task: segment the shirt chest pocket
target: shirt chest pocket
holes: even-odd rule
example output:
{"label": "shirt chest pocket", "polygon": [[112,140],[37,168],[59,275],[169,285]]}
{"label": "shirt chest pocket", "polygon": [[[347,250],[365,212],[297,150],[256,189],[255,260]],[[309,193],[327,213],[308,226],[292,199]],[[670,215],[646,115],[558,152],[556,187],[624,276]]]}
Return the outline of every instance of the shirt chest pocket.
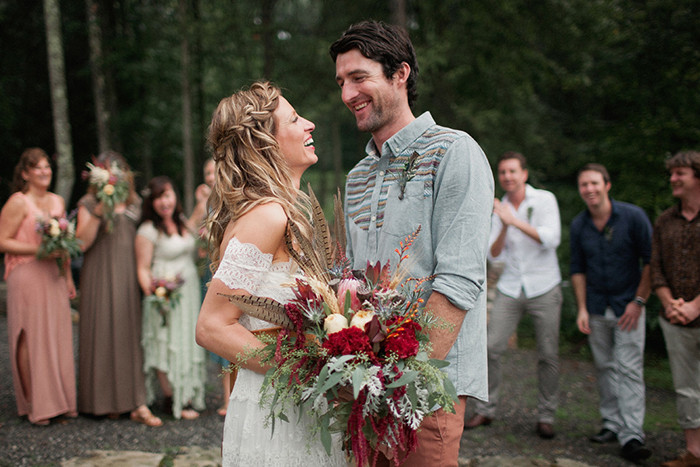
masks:
{"label": "shirt chest pocket", "polygon": [[407,182],[402,194],[402,187],[398,182],[394,183],[389,186],[384,215],[384,223],[382,227],[382,233],[402,239],[411,234],[420,226],[427,227],[426,213],[430,210],[427,207],[431,200],[425,181],[421,180]]}

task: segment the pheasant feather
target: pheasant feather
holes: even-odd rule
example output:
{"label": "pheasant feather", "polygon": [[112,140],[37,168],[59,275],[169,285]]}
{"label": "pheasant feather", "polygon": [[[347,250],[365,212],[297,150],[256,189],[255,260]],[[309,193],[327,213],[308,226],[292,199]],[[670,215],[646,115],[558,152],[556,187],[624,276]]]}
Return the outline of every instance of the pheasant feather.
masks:
{"label": "pheasant feather", "polygon": [[248,295],[240,295],[220,294],[236,305],[242,311],[248,315],[283,327],[291,330],[295,329],[294,323],[287,316],[284,305],[272,299],[263,297],[259,297]]}
{"label": "pheasant feather", "polygon": [[309,183],[308,188],[311,204],[313,233],[313,240],[314,250],[322,256],[320,259],[325,262],[325,269],[329,269],[333,264],[333,247],[329,229],[323,210]]}

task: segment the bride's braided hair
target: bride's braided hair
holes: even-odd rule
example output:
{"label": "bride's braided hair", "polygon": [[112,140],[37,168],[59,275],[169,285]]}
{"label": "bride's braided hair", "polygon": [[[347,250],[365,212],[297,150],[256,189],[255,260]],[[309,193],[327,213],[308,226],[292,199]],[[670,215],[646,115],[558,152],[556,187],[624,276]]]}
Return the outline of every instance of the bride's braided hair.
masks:
{"label": "bride's braided hair", "polygon": [[296,222],[307,235],[311,231],[308,219],[308,197],[294,186],[285,158],[275,137],[276,131],[273,113],[279,104],[280,90],[269,82],[255,82],[249,89],[240,91],[227,98],[222,99],[214,113],[209,128],[208,142],[215,162],[215,183],[208,201],[209,215],[209,240],[212,269],[218,267],[221,255],[219,249],[226,227],[256,206],[269,202],[277,202],[282,206],[289,219]]}

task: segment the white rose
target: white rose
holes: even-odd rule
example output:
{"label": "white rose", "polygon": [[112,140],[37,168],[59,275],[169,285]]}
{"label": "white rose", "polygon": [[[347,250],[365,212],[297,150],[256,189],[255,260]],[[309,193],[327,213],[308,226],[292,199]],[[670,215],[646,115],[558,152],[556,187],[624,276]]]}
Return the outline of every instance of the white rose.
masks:
{"label": "white rose", "polygon": [[57,237],[60,235],[61,231],[60,226],[58,220],[52,218],[49,222],[49,235],[52,237]]}
{"label": "white rose", "polygon": [[347,320],[343,314],[333,313],[325,318],[324,323],[324,329],[329,335],[340,331],[344,329],[348,328],[348,324]]}
{"label": "white rose", "polygon": [[91,172],[91,182],[98,184],[103,184],[108,182],[110,177],[110,172],[100,167],[94,167]]}
{"label": "white rose", "polygon": [[365,325],[371,321],[375,315],[374,311],[368,310],[359,310],[352,318],[350,324],[351,327],[356,327],[365,332]]}
{"label": "white rose", "polygon": [[160,286],[155,289],[154,293],[157,297],[162,298],[166,297],[167,293],[167,289],[165,287],[161,286]]}

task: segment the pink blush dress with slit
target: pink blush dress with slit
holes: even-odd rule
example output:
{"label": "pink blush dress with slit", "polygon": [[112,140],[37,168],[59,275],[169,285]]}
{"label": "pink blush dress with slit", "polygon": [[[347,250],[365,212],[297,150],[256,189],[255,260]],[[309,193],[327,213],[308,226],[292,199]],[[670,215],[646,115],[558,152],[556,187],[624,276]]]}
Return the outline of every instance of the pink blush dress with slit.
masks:
{"label": "pink blush dress with slit", "polygon": [[[73,351],[71,314],[68,289],[65,278],[60,275],[56,261],[52,259],[38,260],[34,255],[5,255],[5,278],[7,285],[7,311],[9,346],[14,389],[18,415],[27,415],[30,422],[34,423],[65,414],[77,414],[75,367]],[[36,231],[36,219],[46,215],[35,206],[30,199],[20,192],[11,196],[23,196],[30,210],[23,220],[15,236],[17,240],[38,245],[42,239]],[[20,381],[17,363],[17,350],[20,339],[26,340],[31,378],[31,386],[27,392]],[[63,214],[59,197],[52,199],[51,217]]]}

